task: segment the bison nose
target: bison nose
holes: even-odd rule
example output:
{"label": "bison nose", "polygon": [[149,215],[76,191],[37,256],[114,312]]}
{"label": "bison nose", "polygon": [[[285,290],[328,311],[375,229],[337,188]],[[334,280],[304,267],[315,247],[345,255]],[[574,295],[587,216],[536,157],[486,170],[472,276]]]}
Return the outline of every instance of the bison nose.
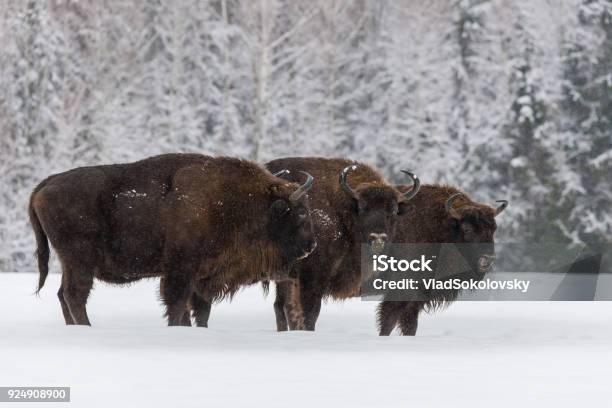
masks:
{"label": "bison nose", "polygon": [[369,236],[370,242],[379,240],[380,241],[386,242],[388,237],[386,233],[370,233]]}
{"label": "bison nose", "polygon": [[495,255],[484,255],[480,256],[478,261],[478,265],[480,272],[486,272],[491,268],[495,261],[496,257]]}
{"label": "bison nose", "polygon": [[387,234],[383,233],[370,233],[369,236],[369,240],[371,248],[374,253],[379,253],[383,250],[388,238]]}

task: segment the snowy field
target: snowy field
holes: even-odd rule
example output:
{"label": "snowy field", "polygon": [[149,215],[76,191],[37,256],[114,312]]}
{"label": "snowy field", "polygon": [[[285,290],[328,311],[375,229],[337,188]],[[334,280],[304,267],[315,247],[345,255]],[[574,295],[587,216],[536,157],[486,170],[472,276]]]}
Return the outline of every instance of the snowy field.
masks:
{"label": "snowy field", "polygon": [[440,314],[423,316],[416,338],[399,337],[381,338],[375,335],[374,314],[376,303],[357,301],[324,304],[317,332],[275,332],[272,298],[264,299],[258,286],[239,293],[234,302],[214,306],[209,329],[165,326],[157,296],[157,281],[149,280],[123,289],[97,283],[88,307],[93,327],[65,327],[56,295],[60,276],[51,274],[39,298],[33,295],[37,274],[0,274],[0,386],[71,386],[72,406],[95,407],[124,406],[165,407],[322,407],[331,406],[372,407],[426,407],[605,406],[612,396],[612,302],[504,302],[460,302]]}

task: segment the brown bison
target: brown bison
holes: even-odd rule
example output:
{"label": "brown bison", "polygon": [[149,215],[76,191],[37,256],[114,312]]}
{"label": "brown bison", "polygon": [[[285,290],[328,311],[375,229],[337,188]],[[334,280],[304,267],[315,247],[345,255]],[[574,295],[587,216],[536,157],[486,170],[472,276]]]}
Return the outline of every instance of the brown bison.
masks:
{"label": "brown bison", "polygon": [[[418,215],[399,222],[395,239],[395,243],[430,244],[455,244],[457,257],[467,261],[467,274],[463,275],[454,272],[454,276],[464,279],[482,279],[485,273],[489,271],[495,258],[494,235],[497,227],[495,217],[507,207],[507,201],[499,200],[500,205],[496,208],[473,201],[464,193],[452,187],[435,185],[424,185],[417,196],[409,204],[411,214]],[[379,335],[389,335],[398,324],[402,335],[415,335],[417,329],[419,312],[447,305],[457,297],[459,290],[450,290],[437,293],[431,292],[425,294],[424,300],[414,301],[382,301],[378,308]],[[401,190],[406,190],[407,186],[397,186]]]}
{"label": "brown bison", "polygon": [[393,238],[397,222],[406,212],[409,201],[418,193],[420,183],[417,177],[407,171],[413,182],[411,190],[403,194],[387,183],[381,175],[371,167],[362,163],[341,159],[311,158],[285,158],[270,162],[266,166],[272,172],[288,169],[295,176],[300,171],[307,171],[317,178],[317,183],[309,194],[318,247],[309,258],[294,266],[299,284],[298,292],[304,321],[297,321],[290,295],[294,292],[292,282],[277,282],[274,307],[278,331],[301,328],[314,331],[323,298],[343,299],[358,295],[362,279],[360,269],[362,243],[366,244],[372,253],[380,253]]}
{"label": "brown bison", "polygon": [[43,287],[48,272],[49,240],[57,253],[62,267],[62,281],[58,294],[66,324],[90,325],[86,310],[86,302],[95,278],[111,283],[122,284],[148,277],[162,276],[161,296],[165,305],[169,326],[183,323],[188,299],[193,290],[219,297],[231,294],[242,285],[263,279],[282,279],[297,260],[306,257],[316,246],[306,193],[313,184],[313,176],[303,173],[307,178],[305,184],[292,183],[277,177],[258,165],[244,160],[222,157],[216,158],[192,154],[169,154],[149,158],[135,163],[77,168],[48,178],[37,186],[30,197],[29,214],[36,237],[40,277],[38,291]]}

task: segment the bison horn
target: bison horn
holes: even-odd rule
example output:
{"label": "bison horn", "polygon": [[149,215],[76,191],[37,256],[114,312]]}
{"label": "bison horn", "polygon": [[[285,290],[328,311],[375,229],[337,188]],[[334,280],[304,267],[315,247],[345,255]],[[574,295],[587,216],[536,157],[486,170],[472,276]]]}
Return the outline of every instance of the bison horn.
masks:
{"label": "bison horn", "polygon": [[347,180],[347,176],[349,172],[354,170],[358,167],[355,165],[352,165],[345,167],[340,174],[339,180],[340,184],[341,187],[343,191],[353,198],[357,200],[359,199],[359,195],[348,185]]}
{"label": "bison horn", "polygon": [[463,194],[461,193],[455,193],[448,198],[445,205],[445,208],[447,212],[452,218],[459,219],[461,218],[460,214],[453,208],[453,204],[456,199],[457,198]]}
{"label": "bison horn", "polygon": [[283,177],[285,175],[290,173],[290,171],[286,169],[284,169],[278,172],[273,174],[276,177]]}
{"label": "bison horn", "polygon": [[413,173],[409,171],[405,170],[401,170],[402,172],[406,174],[411,178],[413,183],[412,186],[411,190],[403,194],[404,199],[402,200],[404,201],[408,201],[412,199],[418,192],[420,188],[421,182],[420,184],[420,179]]}
{"label": "bison horn", "polygon": [[305,194],[310,190],[313,185],[314,181],[314,178],[308,173],[304,171],[300,171],[300,173],[304,174],[307,178],[305,182],[294,192],[290,195],[289,200],[293,202],[294,202],[298,200]]}
{"label": "bison horn", "polygon": [[496,202],[501,204],[496,208],[495,212],[495,216],[499,215],[501,212],[505,210],[508,205],[508,201],[506,200],[497,200]]}

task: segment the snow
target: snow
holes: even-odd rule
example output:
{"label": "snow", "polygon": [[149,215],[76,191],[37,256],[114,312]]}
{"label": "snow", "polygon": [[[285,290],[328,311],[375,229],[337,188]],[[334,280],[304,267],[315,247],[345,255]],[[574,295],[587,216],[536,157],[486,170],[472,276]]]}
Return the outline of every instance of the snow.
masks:
{"label": "snow", "polygon": [[519,113],[519,119],[518,119],[520,123],[524,123],[526,121],[532,123],[534,122],[534,112],[532,108],[530,106],[524,105],[525,106],[521,106]]}
{"label": "snow", "polygon": [[524,156],[517,156],[510,161],[510,165],[515,168],[521,168],[525,167],[528,163],[528,161],[526,157]]}
{"label": "snow", "polygon": [[257,286],[239,293],[233,302],[214,306],[209,329],[165,326],[157,296],[157,281],[147,280],[122,289],[98,283],[87,306],[93,327],[64,327],[56,295],[60,276],[51,274],[39,298],[32,294],[38,277],[33,274],[5,274],[0,274],[0,297],[4,306],[0,311],[0,386],[47,385],[72,386],[72,407],[145,406],[193,407],[212,406],[296,407],[329,406],[433,407],[600,406],[609,399],[609,385],[611,377],[612,302],[457,302],[445,311],[422,317],[417,337],[377,337],[374,328],[375,302],[350,301],[323,305],[317,332],[275,332],[271,297],[265,300]]}
{"label": "snow", "polygon": [[131,190],[123,192],[114,195],[115,198],[120,197],[118,196],[129,198],[146,198],[148,194],[144,193],[139,193],[135,190]]}

